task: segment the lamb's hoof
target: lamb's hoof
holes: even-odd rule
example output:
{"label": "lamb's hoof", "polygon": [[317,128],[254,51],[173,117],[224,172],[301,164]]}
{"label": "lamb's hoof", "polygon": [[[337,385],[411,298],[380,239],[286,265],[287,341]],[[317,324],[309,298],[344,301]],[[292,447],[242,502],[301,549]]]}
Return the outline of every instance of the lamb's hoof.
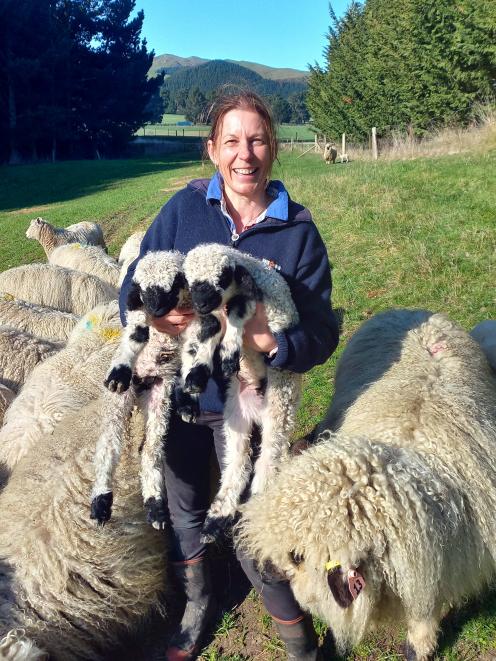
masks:
{"label": "lamb's hoof", "polygon": [[403,652],[404,656],[407,661],[417,661],[417,655],[413,647],[407,642],[405,642],[403,646]]}
{"label": "lamb's hoof", "polygon": [[111,518],[111,514],[113,499],[113,492],[108,492],[94,497],[91,503],[91,507],[90,518],[96,520],[98,525],[102,526]]}
{"label": "lamb's hoof", "polygon": [[144,506],[145,506],[147,522],[151,524],[156,529],[161,530],[165,529],[168,521],[168,512],[163,499],[161,498],[150,497],[145,501]]}
{"label": "lamb's hoof", "polygon": [[132,375],[132,371],[127,365],[120,365],[111,369],[103,384],[111,391],[119,394],[128,390],[131,383]]}
{"label": "lamb's hoof", "polygon": [[183,388],[186,393],[193,394],[198,394],[204,391],[211,374],[210,369],[205,365],[198,365],[190,370],[185,379]]}
{"label": "lamb's hoof", "polygon": [[229,516],[214,518],[207,517],[202,528],[200,539],[201,543],[208,544],[219,542],[224,535],[225,537],[226,531],[233,525],[233,517]]}
{"label": "lamb's hoof", "polygon": [[184,422],[189,423],[195,423],[198,416],[198,411],[196,407],[183,406],[178,408],[177,411],[178,414]]}
{"label": "lamb's hoof", "polygon": [[228,357],[223,358],[221,362],[221,369],[224,377],[229,378],[240,371],[240,356],[238,351],[236,353]]}

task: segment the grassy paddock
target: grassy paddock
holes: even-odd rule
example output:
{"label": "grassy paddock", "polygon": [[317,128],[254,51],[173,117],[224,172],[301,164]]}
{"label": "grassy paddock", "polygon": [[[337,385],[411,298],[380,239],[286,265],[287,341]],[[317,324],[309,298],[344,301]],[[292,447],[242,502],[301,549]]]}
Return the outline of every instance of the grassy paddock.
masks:
{"label": "grassy paddock", "polygon": [[[318,156],[310,153],[302,158],[288,152],[282,154],[272,176],[284,180],[293,198],[310,207],[333,262],[334,293],[333,302],[343,316],[343,341],[336,355],[306,376],[298,432],[306,432],[321,418],[330,400],[335,362],[347,338],[370,315],[393,306],[418,307],[445,312],[467,329],[483,319],[495,316],[496,194],[496,151],[407,161],[363,162],[326,166]],[[112,253],[116,254],[126,237],[135,230],[146,228],[163,203],[190,178],[211,175],[212,169],[186,157],[122,161],[72,162],[0,169],[0,222],[3,236],[0,245],[0,269],[45,258],[39,245],[23,236],[31,218],[39,215],[60,227],[83,220],[97,220],[102,224]],[[438,658],[449,660],[496,658],[496,599],[492,593],[481,604],[469,605],[446,622]],[[260,661],[284,658],[271,629],[259,613],[250,621],[246,613],[254,612],[249,599],[233,626],[232,644],[226,645],[226,638],[218,634],[203,657],[214,660],[256,658]],[[402,634],[394,631],[368,638],[348,659],[398,659]],[[244,657],[243,640],[253,628],[259,627],[263,641],[256,656]]]}
{"label": "grassy paddock", "polygon": [[[211,128],[207,125],[177,126],[177,121],[184,121],[184,115],[164,115],[162,124],[150,124],[139,129],[135,134],[139,136],[158,136],[181,137],[207,137]],[[286,140],[290,141],[292,139],[300,141],[314,140],[314,132],[309,125],[280,124],[277,128],[277,135],[280,140]]]}

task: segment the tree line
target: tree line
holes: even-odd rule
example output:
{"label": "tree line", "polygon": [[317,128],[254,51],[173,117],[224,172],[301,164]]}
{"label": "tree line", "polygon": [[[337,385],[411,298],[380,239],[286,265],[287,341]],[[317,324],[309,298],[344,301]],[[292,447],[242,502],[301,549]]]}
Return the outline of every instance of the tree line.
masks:
{"label": "tree line", "polygon": [[367,0],[362,4],[353,0],[342,18],[338,18],[330,6],[331,23],[324,53],[324,65],[311,67],[307,100],[313,123],[324,133],[336,140],[345,131],[351,138],[362,140],[366,138],[372,126],[376,126],[380,134],[386,135],[395,129],[407,130],[418,136],[433,128],[453,124],[466,124],[472,120],[478,103],[494,102],[496,86],[496,3],[479,0]]}
{"label": "tree line", "polygon": [[162,76],[147,79],[153,56],[140,36],[143,22],[143,11],[130,18],[135,5],[134,0],[0,0],[0,160],[14,163],[29,159],[90,157],[119,154],[129,138],[150,116],[149,100],[162,83]]}

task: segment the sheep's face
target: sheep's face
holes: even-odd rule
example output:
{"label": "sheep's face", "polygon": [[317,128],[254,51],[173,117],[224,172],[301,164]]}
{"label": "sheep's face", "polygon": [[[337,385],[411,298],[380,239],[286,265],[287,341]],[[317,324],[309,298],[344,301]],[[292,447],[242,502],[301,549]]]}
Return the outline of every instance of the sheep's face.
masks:
{"label": "sheep's face", "polygon": [[194,309],[200,314],[207,314],[222,306],[229,298],[235,285],[235,267],[227,255],[215,255],[215,251],[209,259],[207,250],[203,254],[204,259],[195,263],[189,279],[186,271]]}
{"label": "sheep's face", "polygon": [[26,237],[30,239],[38,239],[40,230],[44,223],[43,219],[40,217],[31,220],[30,224],[26,232]]}
{"label": "sheep's face", "polygon": [[157,318],[168,314],[172,309],[181,305],[186,295],[187,287],[182,268],[182,255],[174,251],[160,251],[147,254],[137,265],[128,297],[127,305],[129,310],[144,308],[148,314]]}

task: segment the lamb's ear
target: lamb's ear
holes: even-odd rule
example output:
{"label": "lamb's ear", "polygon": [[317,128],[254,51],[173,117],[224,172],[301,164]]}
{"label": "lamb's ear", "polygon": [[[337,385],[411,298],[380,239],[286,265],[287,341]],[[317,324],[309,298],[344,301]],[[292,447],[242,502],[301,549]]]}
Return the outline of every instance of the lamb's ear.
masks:
{"label": "lamb's ear", "polygon": [[173,292],[177,293],[182,289],[187,289],[187,282],[185,276],[182,272],[179,272],[175,275],[174,280],[171,289]]}
{"label": "lamb's ear", "polygon": [[253,278],[249,272],[244,266],[240,265],[236,265],[234,273],[234,278],[237,285],[242,288],[243,292],[252,297],[256,299],[260,298],[259,297],[259,291],[257,287]]}
{"label": "lamb's ear", "polygon": [[228,288],[232,281],[234,276],[234,272],[232,266],[227,266],[223,268],[218,280],[218,286],[225,290]]}
{"label": "lamb's ear", "polygon": [[327,579],[328,585],[335,600],[341,608],[345,609],[349,607],[353,601],[353,597],[350,592],[346,578],[343,573],[341,566],[335,566],[328,572]]}
{"label": "lamb's ear", "polygon": [[139,286],[133,281],[132,281],[127,297],[127,308],[129,311],[138,310],[143,308],[143,302],[141,296],[141,291]]}

